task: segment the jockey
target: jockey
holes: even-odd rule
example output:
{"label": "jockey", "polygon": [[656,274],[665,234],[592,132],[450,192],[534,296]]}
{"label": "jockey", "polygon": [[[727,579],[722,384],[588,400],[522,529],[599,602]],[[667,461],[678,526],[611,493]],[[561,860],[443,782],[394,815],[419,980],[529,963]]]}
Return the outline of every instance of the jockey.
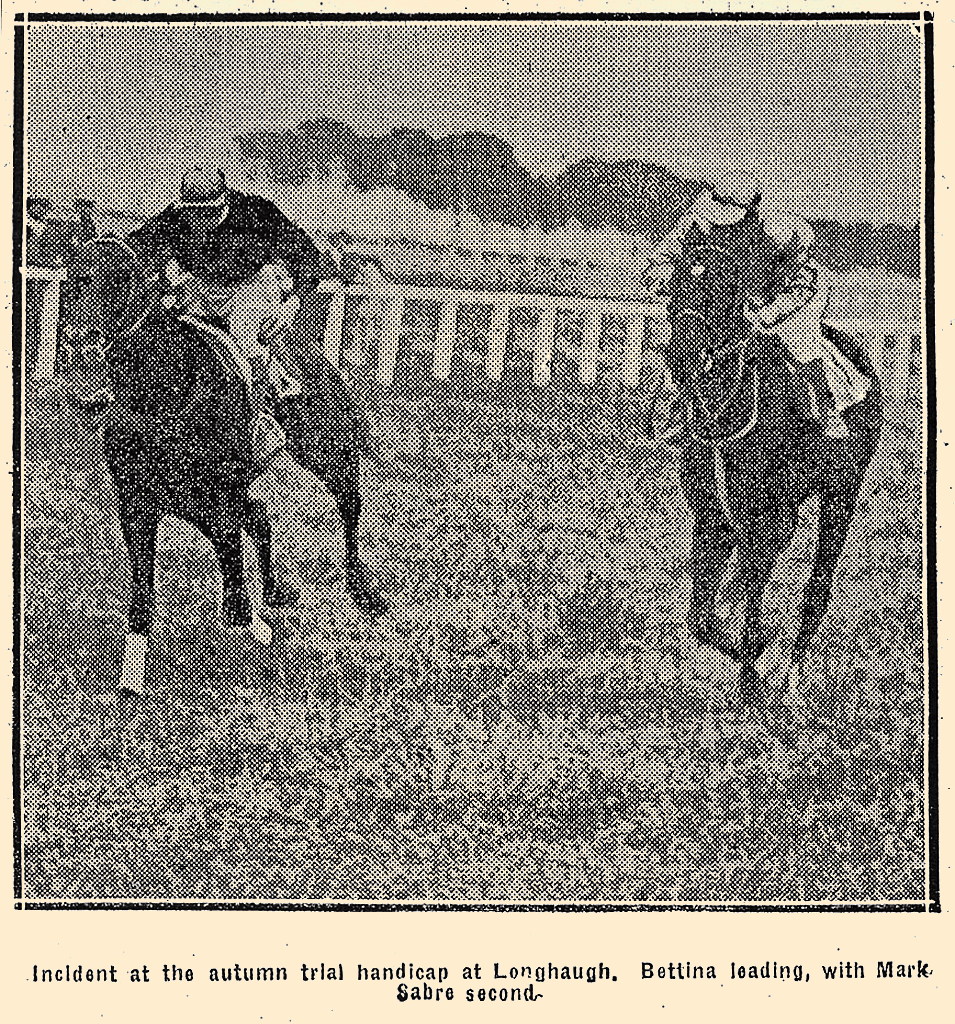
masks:
{"label": "jockey", "polygon": [[[340,275],[332,255],[323,252],[269,200],[229,189],[223,172],[198,167],[183,176],[179,200],[127,237],[129,242],[148,262],[159,265],[166,282],[176,294],[178,312],[205,320],[215,316],[226,322],[258,385],[269,385],[279,402],[302,395],[300,373],[283,343],[301,308],[301,297],[319,280]],[[258,386],[250,393],[260,425],[267,412],[267,402]],[[282,435],[274,419],[267,433]]]}
{"label": "jockey", "polygon": [[[813,405],[807,410],[809,417],[819,422],[827,438],[844,439],[849,433],[827,379],[826,367],[833,346],[822,333],[822,321],[833,285],[833,273],[813,257],[814,233],[810,224],[765,193],[756,180],[745,174],[728,176],[712,187],[704,188],[670,234],[666,236],[652,260],[648,274],[648,286],[657,293],[672,271],[673,258],[682,253],[686,233],[695,225],[706,234],[715,226],[738,223],[755,204],[766,235],[776,243],[782,257],[781,269],[771,296],[747,296],[743,314],[758,333],[778,336],[786,349],[793,373],[812,397]],[[852,401],[864,397],[864,379],[851,380]],[[847,376],[844,361],[840,360],[841,377]]]}

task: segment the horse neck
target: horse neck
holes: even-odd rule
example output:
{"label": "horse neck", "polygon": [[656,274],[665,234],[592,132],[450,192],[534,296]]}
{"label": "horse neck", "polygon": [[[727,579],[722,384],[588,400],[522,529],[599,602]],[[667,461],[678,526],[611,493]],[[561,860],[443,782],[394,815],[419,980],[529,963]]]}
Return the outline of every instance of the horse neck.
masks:
{"label": "horse neck", "polygon": [[730,348],[738,343],[743,344],[747,343],[752,332],[751,326],[742,314],[742,306],[741,302],[726,310],[722,315],[716,318],[714,325],[717,332],[723,339],[723,348]]}
{"label": "horse neck", "polygon": [[751,340],[751,361],[755,372],[759,375],[758,384],[759,420],[763,444],[769,447],[784,443],[793,433],[798,431],[799,417],[790,398],[791,379],[782,345],[779,341],[754,334]]}
{"label": "horse neck", "polygon": [[119,389],[136,398],[138,404],[151,407],[161,404],[166,393],[175,391],[178,379],[193,371],[192,360],[178,332],[171,325],[165,310],[158,307],[139,310],[131,328],[118,333],[112,340],[114,377]]}

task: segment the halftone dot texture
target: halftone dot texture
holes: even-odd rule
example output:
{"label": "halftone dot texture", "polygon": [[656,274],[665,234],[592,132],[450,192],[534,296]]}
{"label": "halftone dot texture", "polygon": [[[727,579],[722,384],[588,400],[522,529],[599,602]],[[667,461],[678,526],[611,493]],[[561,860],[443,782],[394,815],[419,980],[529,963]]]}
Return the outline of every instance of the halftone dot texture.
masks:
{"label": "halftone dot texture", "polygon": [[[182,172],[199,163],[224,167],[233,185],[265,193],[317,235],[376,259],[388,278],[437,290],[405,303],[396,331],[387,299],[348,300],[341,341],[341,373],[372,428],[361,471],[360,554],[392,610],[371,622],[346,597],[341,518],[324,484],[305,475],[255,485],[272,513],[277,559],[302,589],[302,606],[267,650],[221,628],[221,581],[209,546],[192,527],[168,519],[158,535],[156,614],[142,702],[114,701],[129,599],[129,566],[101,443],[47,387],[28,378],[24,446],[24,787],[27,897],[73,898],[484,901],[918,901],[925,892],[922,547],[922,350],[917,220],[920,208],[920,40],[908,25],[373,24],[38,26],[29,28],[28,193],[63,203],[94,198],[105,230],[122,230],[174,200]],[[826,615],[783,727],[735,704],[736,668],[689,635],[691,521],[673,452],[652,440],[669,408],[657,333],[649,327],[637,383],[620,386],[629,323],[609,309],[600,318],[596,379],[579,381],[587,306],[555,316],[548,384],[533,383],[543,314],[499,297],[528,292],[636,296],[655,230],[693,197],[693,183],[747,168],[809,218],[838,276],[832,318],[866,327],[865,345],[882,380],[887,422],[863,487]],[[808,506],[765,595],[765,619],[792,633],[814,546],[815,505]],[[436,340],[447,321],[447,284],[497,296],[458,306],[447,380],[434,379]],[[390,385],[381,381],[382,337],[398,336]],[[318,353],[326,314],[320,307],[305,343]],[[322,119],[345,124],[335,150],[332,129],[297,130]],[[400,145],[382,138],[410,128]]]}

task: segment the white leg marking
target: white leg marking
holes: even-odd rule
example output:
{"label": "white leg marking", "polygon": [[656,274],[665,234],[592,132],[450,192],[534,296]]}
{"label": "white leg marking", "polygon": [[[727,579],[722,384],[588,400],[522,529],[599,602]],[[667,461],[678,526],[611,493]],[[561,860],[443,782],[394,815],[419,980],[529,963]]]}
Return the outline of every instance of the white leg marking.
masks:
{"label": "white leg marking", "polygon": [[145,659],[148,642],[146,635],[129,633],[126,638],[120,689],[141,696],[144,692]]}
{"label": "white leg marking", "polygon": [[267,646],[271,644],[273,636],[272,628],[257,614],[253,614],[252,622],[248,627],[254,639],[263,646]]}

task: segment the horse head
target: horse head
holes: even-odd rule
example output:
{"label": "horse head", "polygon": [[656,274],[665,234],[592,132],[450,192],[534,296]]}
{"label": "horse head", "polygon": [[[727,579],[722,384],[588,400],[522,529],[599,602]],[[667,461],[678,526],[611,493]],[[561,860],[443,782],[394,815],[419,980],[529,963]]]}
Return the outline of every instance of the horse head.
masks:
{"label": "horse head", "polygon": [[705,234],[697,225],[688,231],[681,256],[676,261],[670,283],[669,321],[672,335],[666,354],[676,388],[695,406],[704,421],[716,419],[726,411],[740,390],[745,366],[751,359],[752,327],[743,314],[745,303],[763,300],[769,293],[780,258],[778,247],[764,232],[755,208],[751,207],[737,224],[712,226]]}
{"label": "horse head", "polygon": [[111,237],[88,240],[69,268],[61,315],[61,320],[68,343],[77,350],[86,354],[98,352],[101,358],[109,361],[116,341],[133,333],[149,310],[150,298],[148,293],[146,272],[139,257],[123,239]]}

